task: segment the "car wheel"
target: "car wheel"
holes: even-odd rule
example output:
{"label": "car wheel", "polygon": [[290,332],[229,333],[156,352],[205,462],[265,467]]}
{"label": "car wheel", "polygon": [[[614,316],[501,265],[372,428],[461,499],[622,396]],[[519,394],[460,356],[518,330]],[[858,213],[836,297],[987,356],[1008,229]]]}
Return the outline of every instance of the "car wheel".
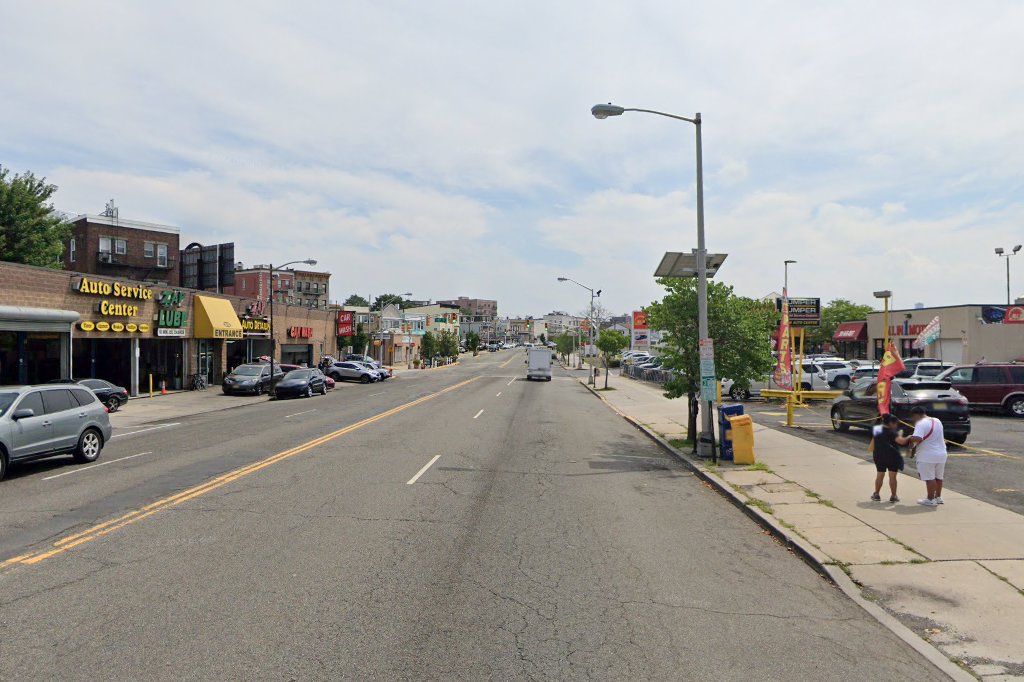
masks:
{"label": "car wheel", "polygon": [[370,383],[371,382],[371,378],[369,375],[365,374],[363,375],[362,375],[360,379],[361,383],[366,384]]}
{"label": "car wheel", "polygon": [[850,427],[849,424],[843,422],[842,413],[838,410],[833,410],[831,413],[831,422],[834,430],[838,432],[848,432]]}
{"label": "car wheel", "polygon": [[327,387],[326,383],[324,383],[321,388],[320,392],[322,396],[326,396],[327,394]]}
{"label": "car wheel", "polygon": [[954,443],[959,445],[963,445],[967,440],[968,434],[953,434],[949,436],[948,440]]}
{"label": "car wheel", "polygon": [[750,398],[750,392],[745,389],[741,389],[735,386],[730,388],[729,394],[730,398],[734,401],[741,401],[746,400]]}
{"label": "car wheel", "polygon": [[77,447],[74,452],[74,458],[76,462],[83,463],[93,462],[98,458],[102,449],[102,438],[98,431],[92,428],[88,428],[80,436]]}
{"label": "car wheel", "polygon": [[120,401],[117,397],[112,397],[107,400],[105,404],[108,410],[108,412],[113,413],[119,409],[120,405]]}
{"label": "car wheel", "polygon": [[0,481],[4,478],[6,474],[8,463],[8,459],[7,454],[4,448],[0,447]]}
{"label": "car wheel", "polygon": [[312,386],[307,386],[304,395],[305,398],[311,398],[313,395],[313,391]]}
{"label": "car wheel", "polygon": [[1007,412],[1012,416],[1019,418],[1024,418],[1024,396],[1013,396],[1007,401],[1006,406]]}
{"label": "car wheel", "polygon": [[841,390],[845,390],[849,387],[850,381],[849,377],[844,376],[840,376],[835,380],[834,384],[836,388]]}

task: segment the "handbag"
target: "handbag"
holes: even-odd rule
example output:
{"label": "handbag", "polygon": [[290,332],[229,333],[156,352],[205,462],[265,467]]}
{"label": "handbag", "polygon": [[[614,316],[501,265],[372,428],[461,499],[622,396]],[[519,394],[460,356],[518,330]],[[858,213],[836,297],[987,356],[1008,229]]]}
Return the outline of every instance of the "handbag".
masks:
{"label": "handbag", "polygon": [[[929,417],[930,421],[930,430],[921,440],[922,443],[929,438],[932,434],[934,430],[934,417]],[[918,444],[914,444],[910,449],[909,456],[911,459],[915,458]]]}

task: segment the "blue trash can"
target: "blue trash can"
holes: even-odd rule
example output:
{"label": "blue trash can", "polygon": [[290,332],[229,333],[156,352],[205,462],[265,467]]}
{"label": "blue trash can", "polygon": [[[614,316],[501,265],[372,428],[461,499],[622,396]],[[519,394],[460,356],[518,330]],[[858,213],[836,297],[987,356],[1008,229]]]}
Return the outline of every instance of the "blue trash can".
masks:
{"label": "blue trash can", "polygon": [[729,418],[744,414],[744,409],[742,404],[734,404],[724,405],[718,406],[719,418],[719,458],[725,460],[733,460],[734,456],[732,438],[732,430]]}

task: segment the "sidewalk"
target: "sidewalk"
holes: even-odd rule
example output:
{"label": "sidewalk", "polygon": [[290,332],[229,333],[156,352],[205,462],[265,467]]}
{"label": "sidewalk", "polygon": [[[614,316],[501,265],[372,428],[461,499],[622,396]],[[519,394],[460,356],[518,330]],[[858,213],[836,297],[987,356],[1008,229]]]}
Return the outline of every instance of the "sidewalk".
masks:
{"label": "sidewalk", "polygon": [[[1024,517],[955,492],[956,466],[952,460],[947,469],[952,487],[944,488],[945,505],[937,508],[920,507],[915,501],[925,493],[923,482],[900,473],[899,484],[900,504],[869,502],[875,470],[870,462],[778,431],[754,424],[756,467],[736,467],[727,462],[717,467],[686,457],[693,465],[736,494],[764,521],[785,535],[842,582],[841,570],[858,585],[860,596],[883,607],[901,623],[948,656],[988,682],[1024,679]],[[666,441],[686,437],[686,400],[667,400],[658,387],[613,374],[608,385],[616,390],[598,393],[606,402]]]}
{"label": "sidewalk", "polygon": [[165,395],[155,394],[153,398],[145,397],[133,398],[116,412],[109,415],[115,430],[126,429],[154,422],[167,421],[191,415],[227,409],[257,402],[265,402],[268,396],[225,396],[218,385],[203,391],[179,391]]}

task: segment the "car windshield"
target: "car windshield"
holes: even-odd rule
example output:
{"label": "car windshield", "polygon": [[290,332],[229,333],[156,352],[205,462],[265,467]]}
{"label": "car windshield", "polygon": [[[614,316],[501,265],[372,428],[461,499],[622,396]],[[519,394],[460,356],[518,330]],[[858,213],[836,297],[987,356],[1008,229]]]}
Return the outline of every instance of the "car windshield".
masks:
{"label": "car windshield", "polygon": [[263,371],[263,367],[260,365],[243,365],[236,368],[232,373],[238,376],[259,376]]}
{"label": "car windshield", "polygon": [[286,380],[303,381],[309,379],[311,375],[311,371],[307,369],[300,370],[294,370],[287,373],[284,378]]}
{"label": "car windshield", "polygon": [[3,416],[14,402],[18,395],[17,393],[9,392],[0,393],[0,416]]}
{"label": "car windshield", "polygon": [[933,377],[943,372],[946,368],[939,366],[920,365],[917,370],[917,374],[923,376]]}

